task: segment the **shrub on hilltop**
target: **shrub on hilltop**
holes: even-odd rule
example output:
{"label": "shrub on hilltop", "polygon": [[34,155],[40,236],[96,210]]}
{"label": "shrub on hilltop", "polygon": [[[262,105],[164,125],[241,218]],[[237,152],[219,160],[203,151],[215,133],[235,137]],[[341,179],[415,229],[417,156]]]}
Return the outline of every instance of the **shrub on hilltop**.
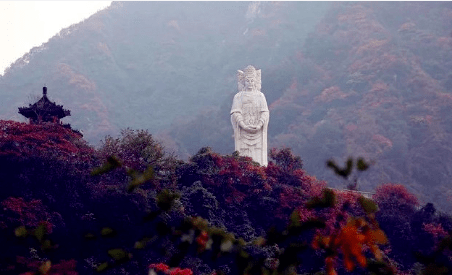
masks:
{"label": "shrub on hilltop", "polygon": [[41,199],[47,203],[62,203],[69,204],[74,201],[83,189],[85,182],[90,180],[88,171],[96,164],[94,150],[82,138],[80,134],[54,123],[47,123],[36,125],[10,121],[0,121],[0,176],[4,182],[0,198],[4,199],[10,196],[30,196],[29,200],[35,198]]}

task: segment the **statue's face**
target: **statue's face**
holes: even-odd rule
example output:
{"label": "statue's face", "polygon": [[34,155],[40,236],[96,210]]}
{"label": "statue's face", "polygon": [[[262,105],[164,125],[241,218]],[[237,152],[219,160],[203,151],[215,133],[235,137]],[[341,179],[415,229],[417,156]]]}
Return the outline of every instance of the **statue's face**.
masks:
{"label": "statue's face", "polygon": [[246,77],[245,80],[245,89],[248,90],[253,90],[255,86],[255,82],[254,78],[248,77]]}

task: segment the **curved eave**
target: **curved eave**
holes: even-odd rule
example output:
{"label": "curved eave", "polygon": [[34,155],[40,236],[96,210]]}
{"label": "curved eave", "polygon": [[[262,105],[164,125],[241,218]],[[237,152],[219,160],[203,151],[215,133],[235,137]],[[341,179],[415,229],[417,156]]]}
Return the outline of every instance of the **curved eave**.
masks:
{"label": "curved eave", "polygon": [[66,110],[62,108],[60,110],[60,108],[52,110],[41,110],[33,108],[29,108],[23,107],[25,108],[19,108],[19,113],[24,116],[28,118],[36,118],[38,114],[39,115],[44,116],[55,116],[59,118],[60,119],[71,115],[69,110]]}

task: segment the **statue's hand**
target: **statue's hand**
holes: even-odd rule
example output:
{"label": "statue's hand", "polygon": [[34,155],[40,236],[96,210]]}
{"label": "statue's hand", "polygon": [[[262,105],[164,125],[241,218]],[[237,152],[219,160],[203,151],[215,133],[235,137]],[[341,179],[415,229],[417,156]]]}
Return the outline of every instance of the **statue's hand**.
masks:
{"label": "statue's hand", "polygon": [[248,132],[254,133],[254,131],[255,131],[253,126],[249,126],[247,125],[242,121],[239,122],[239,127]]}
{"label": "statue's hand", "polygon": [[262,122],[259,122],[258,125],[254,126],[250,125],[247,125],[242,121],[239,122],[239,127],[246,131],[251,133],[255,133],[259,131],[262,128],[263,124]]}
{"label": "statue's hand", "polygon": [[245,130],[251,133],[255,133],[259,131],[260,127],[259,129],[258,126],[248,126],[246,130],[245,128]]}
{"label": "statue's hand", "polygon": [[260,120],[259,123],[255,126],[248,126],[249,129],[248,130],[249,132],[254,133],[258,132],[261,128],[262,130],[263,124],[262,120],[261,122]]}

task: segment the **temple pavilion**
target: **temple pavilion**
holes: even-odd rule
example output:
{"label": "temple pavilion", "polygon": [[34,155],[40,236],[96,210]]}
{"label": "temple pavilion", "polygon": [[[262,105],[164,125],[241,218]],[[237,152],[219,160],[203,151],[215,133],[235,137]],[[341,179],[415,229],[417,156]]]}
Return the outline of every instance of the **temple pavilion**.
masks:
{"label": "temple pavilion", "polygon": [[61,124],[60,119],[70,115],[70,111],[65,109],[64,109],[62,105],[58,105],[48,99],[47,94],[47,87],[43,87],[43,94],[42,98],[33,104],[29,104],[29,107],[19,107],[19,113],[28,118],[31,125],[32,124],[40,124],[44,122],[51,122]]}

